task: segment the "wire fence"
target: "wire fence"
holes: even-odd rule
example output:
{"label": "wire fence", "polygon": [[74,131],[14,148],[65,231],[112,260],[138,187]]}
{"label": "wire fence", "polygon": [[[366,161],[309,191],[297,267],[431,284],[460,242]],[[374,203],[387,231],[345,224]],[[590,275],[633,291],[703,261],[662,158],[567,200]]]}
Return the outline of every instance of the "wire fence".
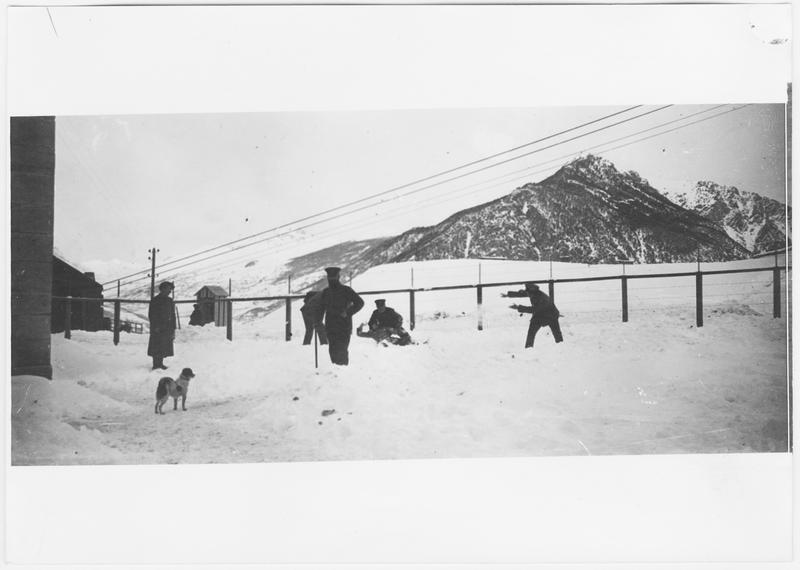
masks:
{"label": "wire fence", "polygon": [[[696,326],[703,327],[706,315],[705,305],[713,306],[720,303],[740,304],[753,314],[768,314],[771,307],[773,318],[779,318],[789,310],[788,287],[791,277],[791,267],[777,265],[768,267],[646,274],[630,274],[537,280],[566,315],[616,315],[623,322],[629,322],[632,310],[684,307],[688,310],[694,307]],[[498,295],[488,295],[489,291],[504,287],[521,287],[526,281],[511,281],[358,291],[359,295],[368,299],[379,296],[402,311],[405,304],[408,316],[406,323],[411,330],[415,329],[419,320],[436,320],[452,316],[475,316],[477,330],[485,329],[487,311],[507,304],[507,300]],[[227,340],[233,341],[235,306],[244,307],[239,313],[239,320],[253,320],[284,307],[284,339],[290,341],[293,335],[293,303],[300,305],[304,295],[287,294],[276,296],[222,298],[214,301],[225,318],[217,320],[216,325],[225,327]],[[63,330],[66,338],[71,337],[73,304],[80,304],[82,311],[108,303],[113,305],[113,318],[110,322],[114,345],[119,344],[120,334],[131,320],[122,318],[122,305],[148,305],[150,300],[117,298],[109,299],[70,297],[53,297],[53,301],[65,303]],[[197,303],[197,299],[175,300],[178,327],[182,326],[180,312],[176,307]],[[143,332],[143,327],[136,326],[132,332]],[[654,284],[649,280],[668,280]]]}

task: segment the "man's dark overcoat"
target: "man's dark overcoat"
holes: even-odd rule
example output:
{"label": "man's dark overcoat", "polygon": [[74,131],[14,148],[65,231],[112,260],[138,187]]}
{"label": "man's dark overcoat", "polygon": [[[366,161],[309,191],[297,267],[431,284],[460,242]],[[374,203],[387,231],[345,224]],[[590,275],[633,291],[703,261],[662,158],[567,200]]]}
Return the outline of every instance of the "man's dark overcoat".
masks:
{"label": "man's dark overcoat", "polygon": [[532,347],[538,330],[544,326],[549,326],[556,343],[563,342],[563,337],[559,322],[560,313],[555,305],[548,295],[538,289],[529,289],[524,291],[509,292],[506,296],[513,297],[522,297],[527,296],[531,303],[531,307],[518,306],[517,310],[522,313],[531,313],[532,315],[526,337],[525,348]]}
{"label": "man's dark overcoat", "polygon": [[347,365],[349,361],[348,349],[353,327],[352,322],[352,316],[363,308],[364,302],[362,298],[349,287],[337,281],[330,281],[329,286],[322,291],[321,300],[321,306],[328,338],[330,359],[334,364]]}
{"label": "man's dark overcoat", "polygon": [[322,323],[322,309],[321,305],[322,299],[322,291],[309,291],[304,298],[304,303],[300,309],[303,317],[305,328],[305,332],[303,342],[304,345],[310,345],[315,329],[321,345],[328,344],[326,330]]}
{"label": "man's dark overcoat", "polygon": [[166,293],[160,293],[151,300],[148,313],[148,317],[150,322],[150,334],[147,355],[159,358],[174,356],[173,342],[176,326],[176,320],[173,300]]}
{"label": "man's dark overcoat", "polygon": [[401,328],[403,323],[402,316],[396,312],[393,308],[387,307],[382,312],[376,309],[372,314],[370,319],[368,322],[370,329],[379,328]]}

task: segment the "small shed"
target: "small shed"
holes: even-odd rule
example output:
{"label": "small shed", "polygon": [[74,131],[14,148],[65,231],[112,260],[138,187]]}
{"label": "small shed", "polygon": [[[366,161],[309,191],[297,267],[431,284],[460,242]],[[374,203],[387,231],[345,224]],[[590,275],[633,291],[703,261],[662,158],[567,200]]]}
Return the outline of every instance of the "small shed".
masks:
{"label": "small shed", "polygon": [[227,301],[228,293],[223,287],[212,285],[205,285],[195,295],[201,311],[203,315],[203,322],[206,323],[214,322],[216,326],[223,326],[227,325]]}

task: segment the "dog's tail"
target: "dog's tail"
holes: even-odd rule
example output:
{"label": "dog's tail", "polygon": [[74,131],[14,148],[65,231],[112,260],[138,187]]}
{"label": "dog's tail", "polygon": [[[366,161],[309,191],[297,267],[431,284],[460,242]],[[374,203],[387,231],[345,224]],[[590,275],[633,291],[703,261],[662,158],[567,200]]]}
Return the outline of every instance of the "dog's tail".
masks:
{"label": "dog's tail", "polygon": [[157,388],[156,395],[156,399],[160,399],[167,396],[168,390],[168,385],[173,380],[169,377],[162,377],[159,381]]}

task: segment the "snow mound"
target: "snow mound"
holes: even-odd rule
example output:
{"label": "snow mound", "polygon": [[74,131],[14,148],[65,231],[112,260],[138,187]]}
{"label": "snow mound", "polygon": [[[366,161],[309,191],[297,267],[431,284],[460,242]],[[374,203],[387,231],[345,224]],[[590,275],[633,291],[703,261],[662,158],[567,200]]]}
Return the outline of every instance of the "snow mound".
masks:
{"label": "snow mound", "polygon": [[57,382],[34,376],[12,376],[12,445],[15,457],[25,458],[24,464],[52,464],[119,463],[123,461],[123,456],[120,452],[105,445],[101,433],[84,423],[66,418],[80,418],[91,423],[115,418],[118,414],[130,411],[129,405],[98,394],[84,387],[68,382]]}
{"label": "snow mound", "polygon": [[127,403],[118,401],[98,393],[82,385],[68,381],[52,381],[36,376],[14,376],[12,380],[12,401],[15,405],[13,410],[15,418],[26,414],[42,414],[51,415],[58,418],[86,415],[113,415],[130,412],[133,408]]}

